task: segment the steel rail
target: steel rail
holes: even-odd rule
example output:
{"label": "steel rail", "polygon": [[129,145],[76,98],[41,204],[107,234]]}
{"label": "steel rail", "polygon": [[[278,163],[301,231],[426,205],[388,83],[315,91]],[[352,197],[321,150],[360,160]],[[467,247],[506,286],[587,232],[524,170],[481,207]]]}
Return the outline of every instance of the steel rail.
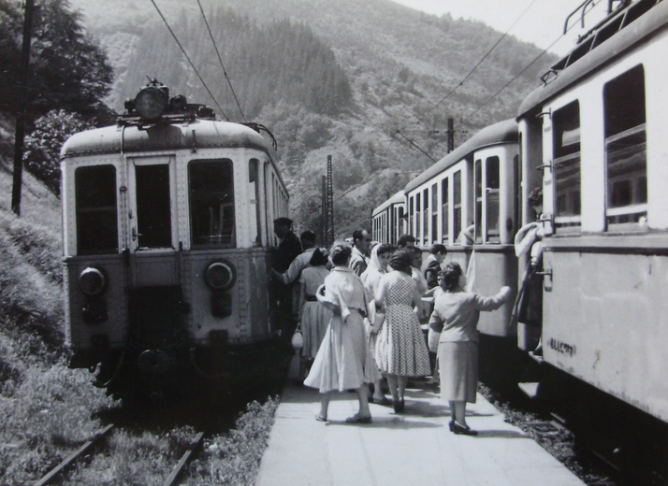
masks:
{"label": "steel rail", "polygon": [[66,458],[57,466],[35,483],[34,486],[41,486],[45,485],[64,470],[69,465],[85,452],[101,438],[114,428],[113,424],[108,425],[92,438],[85,443],[78,449],[71,454]]}
{"label": "steel rail", "polygon": [[201,443],[203,436],[203,432],[199,432],[191,444],[181,458],[170,474],[166,479],[163,484],[163,486],[172,486],[175,484],[178,477],[187,463],[190,459],[196,447]]}

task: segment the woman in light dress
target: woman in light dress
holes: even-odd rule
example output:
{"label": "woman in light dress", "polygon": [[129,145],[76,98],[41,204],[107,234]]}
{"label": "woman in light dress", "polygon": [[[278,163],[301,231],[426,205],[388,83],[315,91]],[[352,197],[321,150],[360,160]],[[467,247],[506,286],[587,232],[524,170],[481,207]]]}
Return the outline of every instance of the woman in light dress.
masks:
{"label": "woman in light dress", "polygon": [[365,376],[365,369],[369,373],[367,349],[363,319],[367,314],[364,287],[360,279],[348,266],[352,250],[350,246],[344,243],[334,244],[331,253],[331,260],[335,266],[325,280],[324,285],[319,288],[316,294],[318,301],[332,310],[333,315],[308,376],[303,383],[307,386],[319,389],[321,396],[321,406],[316,421],[328,421],[328,407],[332,392],[337,391],[341,392],[352,389],[356,392],[359,403],[358,413],[346,419],[347,423],[370,423],[372,419],[369,407],[367,386],[364,384],[373,381]]}
{"label": "woman in light dress", "polygon": [[509,299],[510,287],[502,287],[498,294],[487,298],[464,290],[465,283],[459,263],[451,262],[443,269],[441,284],[443,291],[436,295],[433,313],[430,318],[430,327],[440,333],[438,352],[441,383],[441,398],[449,402],[451,413],[450,430],[456,434],[477,435],[466,423],[466,402],[475,403],[478,381],[478,337],[477,325],[480,311],[491,311],[497,309]]}
{"label": "woman in light dress", "polygon": [[316,355],[321,344],[332,316],[331,310],[318,302],[316,297],[317,289],[322,285],[330,272],[327,267],[329,252],[324,248],[315,249],[307,267],[302,270],[299,281],[299,292],[298,309],[301,309],[300,316],[300,322],[304,343],[302,350],[300,372],[299,378],[302,379],[310,367]]}
{"label": "woman in light dress", "polygon": [[404,394],[408,378],[430,375],[430,365],[428,352],[418,318],[424,312],[422,300],[415,281],[412,277],[411,264],[412,256],[407,250],[398,250],[392,256],[390,262],[393,271],[381,277],[375,296],[376,305],[385,311],[385,320],[376,338],[375,358],[380,369],[387,377],[389,387],[392,394],[394,413],[401,413],[404,409]]}
{"label": "woman in light dress", "polygon": [[[361,279],[365,289],[369,312],[368,318],[365,322],[368,344],[368,351],[372,356],[375,352],[376,339],[379,329],[373,326],[376,317],[375,294],[379,283],[382,276],[388,272],[388,267],[393,249],[392,245],[385,243],[376,245],[372,248],[371,255],[367,269],[361,275]],[[390,405],[389,401],[384,395],[382,389],[382,375],[379,371],[374,357],[375,369],[378,371],[374,377],[374,385],[373,394],[371,399],[374,403],[382,405]]]}

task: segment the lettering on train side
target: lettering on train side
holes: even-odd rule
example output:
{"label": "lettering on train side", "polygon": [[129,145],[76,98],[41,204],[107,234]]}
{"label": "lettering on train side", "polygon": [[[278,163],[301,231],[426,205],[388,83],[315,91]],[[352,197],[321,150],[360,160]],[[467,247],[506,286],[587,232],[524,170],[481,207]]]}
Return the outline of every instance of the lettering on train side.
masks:
{"label": "lettering on train side", "polygon": [[572,345],[559,341],[553,338],[550,338],[549,343],[550,348],[561,354],[568,355],[573,358],[576,352],[576,346]]}

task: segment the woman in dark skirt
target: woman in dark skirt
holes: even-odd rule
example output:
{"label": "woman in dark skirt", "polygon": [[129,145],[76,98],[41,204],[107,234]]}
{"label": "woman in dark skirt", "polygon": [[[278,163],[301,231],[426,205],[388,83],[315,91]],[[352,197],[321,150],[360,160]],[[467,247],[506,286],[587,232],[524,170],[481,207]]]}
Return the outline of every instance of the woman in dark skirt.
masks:
{"label": "woman in dark skirt", "polygon": [[506,302],[510,294],[510,287],[503,287],[495,296],[486,298],[464,290],[461,267],[455,262],[451,262],[444,268],[441,284],[443,291],[435,297],[434,310],[430,319],[430,327],[440,333],[438,349],[442,399],[449,401],[451,413],[450,430],[456,434],[477,435],[466,423],[466,403],[475,403],[478,380],[478,336],[477,325],[480,311],[491,311],[497,309]]}

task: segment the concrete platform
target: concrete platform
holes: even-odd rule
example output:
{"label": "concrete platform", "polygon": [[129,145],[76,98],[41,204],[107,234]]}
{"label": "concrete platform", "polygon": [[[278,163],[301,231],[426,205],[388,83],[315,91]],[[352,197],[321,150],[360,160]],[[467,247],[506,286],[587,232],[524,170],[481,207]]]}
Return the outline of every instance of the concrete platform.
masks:
{"label": "concrete platform", "polygon": [[467,423],[480,433],[477,437],[455,435],[448,430],[449,408],[438,396],[438,391],[422,385],[406,390],[404,414],[394,414],[392,408],[371,404],[373,423],[365,425],[346,424],[345,419],[358,411],[355,393],[335,393],[329,407],[329,423],[317,422],[314,417],[319,408],[319,395],[316,390],[301,386],[292,378],[284,390],[271,433],[268,447],[262,460],[256,486],[395,486],[419,485],[460,486],[581,486],[585,484],[519,429],[504,422],[503,415],[479,394],[476,404],[467,406]]}

